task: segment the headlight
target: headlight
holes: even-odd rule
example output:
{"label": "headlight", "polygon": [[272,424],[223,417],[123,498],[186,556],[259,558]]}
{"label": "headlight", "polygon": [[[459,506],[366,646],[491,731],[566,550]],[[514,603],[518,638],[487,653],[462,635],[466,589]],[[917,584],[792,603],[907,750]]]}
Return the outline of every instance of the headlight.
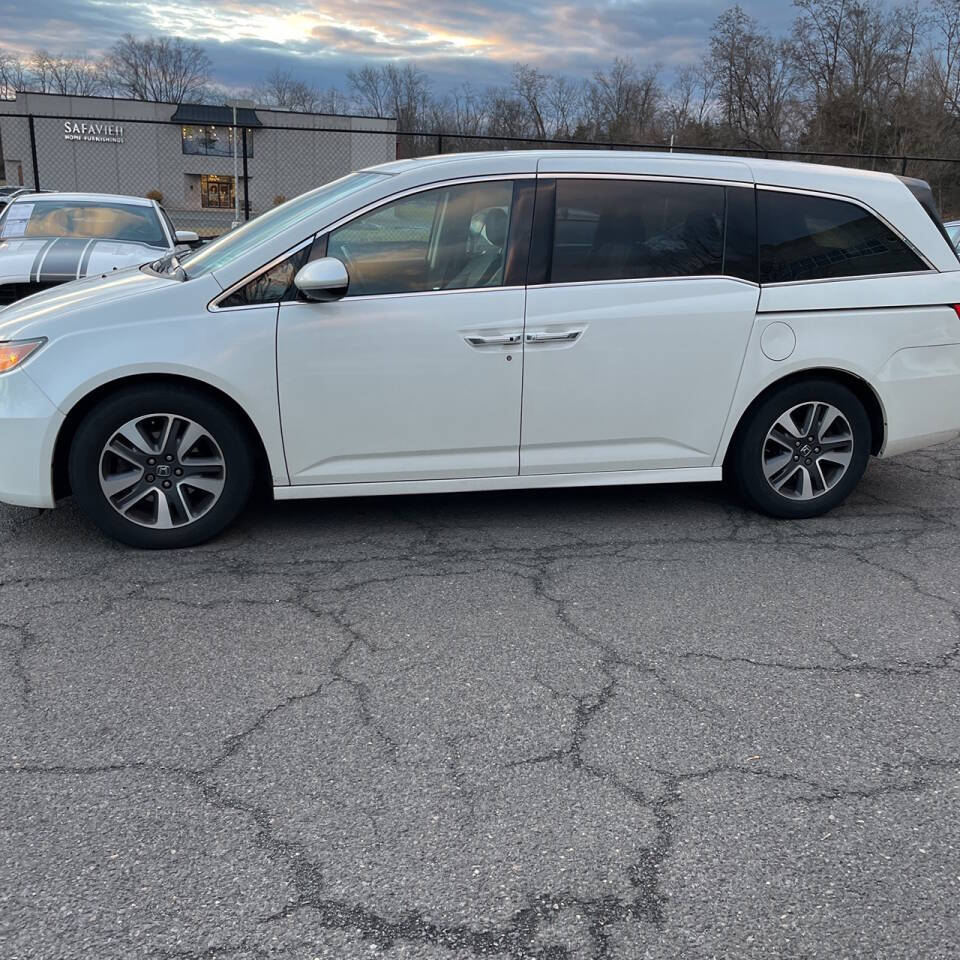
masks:
{"label": "headlight", "polygon": [[28,357],[46,342],[46,338],[39,338],[31,340],[0,342],[0,374],[7,372],[18,366]]}

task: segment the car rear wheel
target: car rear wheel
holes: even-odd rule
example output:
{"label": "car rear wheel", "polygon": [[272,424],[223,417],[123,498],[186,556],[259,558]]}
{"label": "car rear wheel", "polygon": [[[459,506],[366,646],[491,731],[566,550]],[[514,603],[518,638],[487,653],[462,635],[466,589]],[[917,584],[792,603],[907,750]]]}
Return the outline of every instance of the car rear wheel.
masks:
{"label": "car rear wheel", "polygon": [[799,519],[823,515],[844,501],[862,477],[870,454],[871,430],[868,416],[859,398],[847,387],[830,380],[813,379],[789,384],[774,391],[749,414],[739,430],[727,465],[742,496],[753,507],[776,518]]}
{"label": "car rear wheel", "polygon": [[253,457],[244,427],[226,407],[198,392],[172,385],[145,385],[123,389],[95,406],[81,423],[73,439],[69,459],[69,473],[72,490],[81,507],[106,534],[132,546],[144,548],[169,548],[193,546],[218,534],[236,517],[249,498],[253,476]]}

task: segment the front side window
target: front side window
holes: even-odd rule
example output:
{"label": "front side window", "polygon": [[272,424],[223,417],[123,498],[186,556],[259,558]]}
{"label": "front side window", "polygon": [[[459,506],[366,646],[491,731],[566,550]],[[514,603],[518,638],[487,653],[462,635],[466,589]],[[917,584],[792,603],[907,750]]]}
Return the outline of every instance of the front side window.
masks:
{"label": "front side window", "polygon": [[14,202],[7,207],[0,231],[0,239],[27,238],[75,238],[108,239],[141,243],[152,246],[167,247],[168,241],[157,213],[152,206],[88,201],[66,201],[40,200]]}
{"label": "front side window", "polygon": [[928,268],[902,239],[868,211],[853,203],[823,197],[766,190],[758,190],[758,207],[761,283],[801,281],[922,271]]}
{"label": "front side window", "polygon": [[[182,153],[186,155],[199,155],[233,157],[234,153],[234,130],[233,126],[199,125],[186,125],[181,128],[182,144]],[[253,157],[253,130],[248,128],[246,137],[247,157]],[[243,148],[242,131],[237,129],[237,154],[242,156]]]}
{"label": "front side window", "polygon": [[450,186],[417,193],[384,205],[331,232],[326,255],[340,259],[350,276],[348,296],[417,292],[498,286],[502,285],[513,193],[512,181],[495,181]]}
{"label": "front side window", "polygon": [[554,283],[723,274],[725,187],[686,183],[560,178],[556,184],[556,207],[550,281]]}

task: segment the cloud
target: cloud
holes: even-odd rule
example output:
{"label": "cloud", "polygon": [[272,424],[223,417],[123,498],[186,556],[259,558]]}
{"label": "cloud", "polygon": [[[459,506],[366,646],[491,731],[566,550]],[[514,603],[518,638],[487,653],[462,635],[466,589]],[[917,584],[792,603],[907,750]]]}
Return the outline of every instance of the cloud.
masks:
{"label": "cloud", "polygon": [[[600,2],[528,0],[415,0],[328,0],[324,3],[282,0],[272,3],[238,0],[153,0],[148,4],[113,0],[0,0],[0,20],[6,28],[0,45],[26,52],[39,45],[56,51],[100,53],[124,33],[182,36],[206,47],[215,64],[218,80],[228,85],[246,85],[274,66],[287,66],[323,85],[341,82],[346,70],[368,62],[415,61],[443,84],[482,83],[506,76],[512,63],[526,60],[547,69],[585,74],[619,56],[631,56],[641,65],[659,62],[669,69],[701,59],[711,24],[727,4],[701,0],[604,0]],[[741,0],[743,7],[776,33],[787,28],[793,14],[791,0]]]}

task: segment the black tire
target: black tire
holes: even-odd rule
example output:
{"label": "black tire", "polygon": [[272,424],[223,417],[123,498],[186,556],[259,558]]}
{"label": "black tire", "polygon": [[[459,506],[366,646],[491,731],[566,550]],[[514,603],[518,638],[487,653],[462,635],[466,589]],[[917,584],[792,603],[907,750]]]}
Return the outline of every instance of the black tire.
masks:
{"label": "black tire", "polygon": [[[71,488],[81,508],[105,534],[130,546],[148,549],[184,548],[199,544],[217,535],[233,521],[249,500],[254,476],[254,459],[247,431],[234,414],[217,401],[189,388],[170,384],[144,384],[121,389],[100,402],[83,419],[72,440],[68,465]],[[132,420],[160,413],[186,419],[200,425],[217,446],[223,462],[221,487],[216,499],[201,513],[197,508],[197,518],[163,529],[143,525],[124,516],[112,504],[101,485],[101,459],[105,448],[122,426]]]}
{"label": "black tire", "polygon": [[[823,515],[844,501],[860,481],[869,459],[872,441],[870,421],[861,401],[850,389],[829,379],[812,378],[791,383],[775,390],[746,415],[739,427],[725,465],[738,492],[748,505],[771,516],[786,519],[803,519]],[[791,470],[797,471],[810,461],[799,448],[773,480],[768,480],[764,468],[766,455],[770,464],[774,455],[786,456],[778,440],[768,441],[768,434],[781,416],[792,410],[802,419],[807,404],[827,404],[837,409],[847,421],[852,440],[849,462],[844,472],[810,499],[797,499],[788,494],[805,481],[799,478],[784,487],[787,493],[778,492],[772,484]],[[813,464],[807,474],[806,481],[813,479],[813,490],[821,486],[824,473],[829,477],[837,467],[829,461],[818,476],[814,472],[820,447],[815,445],[811,451]],[[799,446],[806,452],[806,438],[800,437]],[[846,434],[842,424],[836,434]]]}

